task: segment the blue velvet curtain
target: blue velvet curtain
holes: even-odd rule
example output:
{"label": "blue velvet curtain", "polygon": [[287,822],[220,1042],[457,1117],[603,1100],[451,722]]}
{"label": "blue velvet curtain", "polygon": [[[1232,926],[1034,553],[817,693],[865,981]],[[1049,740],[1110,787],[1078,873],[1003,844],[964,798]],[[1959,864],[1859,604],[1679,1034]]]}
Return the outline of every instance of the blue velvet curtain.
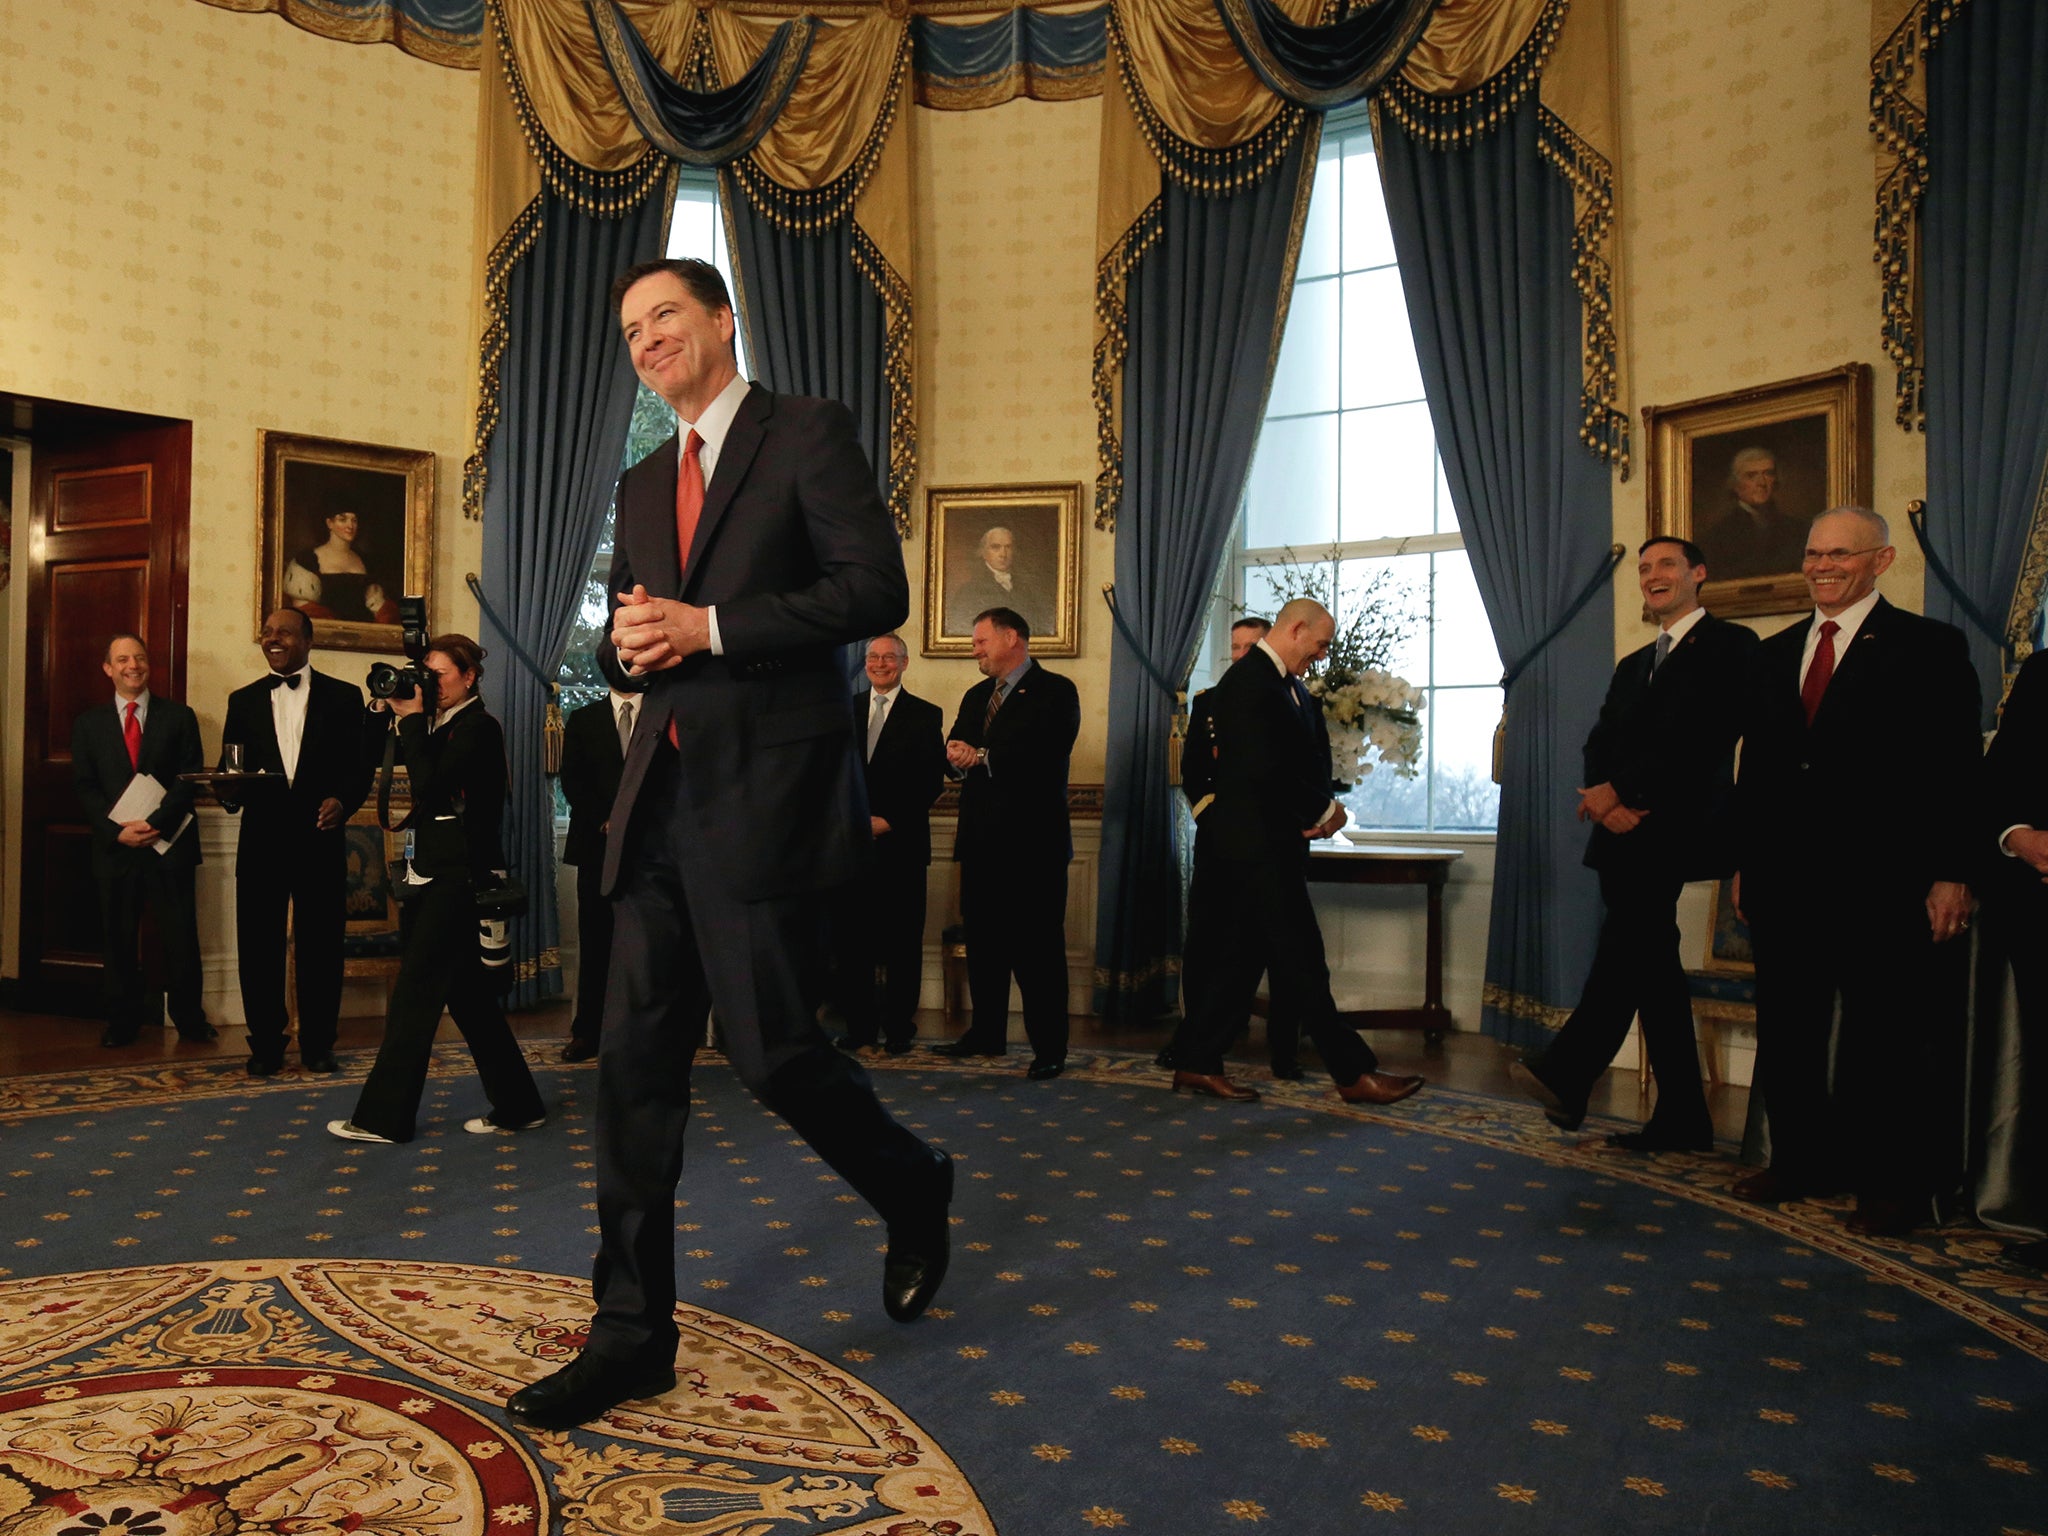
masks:
{"label": "blue velvet curtain", "polygon": [[1361,100],[1403,61],[1428,24],[1438,0],[1376,0],[1324,25],[1297,24],[1272,0],[1215,0],[1216,9],[1246,62],[1271,92],[1298,105],[1326,110]]}
{"label": "blue velvet curtain", "polygon": [[[1573,280],[1573,191],[1539,154],[1540,105],[1533,91],[1495,130],[1449,150],[1427,148],[1384,119],[1379,144],[1389,214],[1421,370],[1446,476],[1496,643],[1510,665],[1529,654],[1560,621],[1607,557],[1612,531],[1607,471],[1581,441],[1581,301]],[[1596,883],[1580,863],[1585,833],[1573,815],[1583,739],[1597,713],[1612,664],[1612,609],[1591,602],[1524,668],[1507,695],[1502,790],[1482,1020],[1485,1031],[1520,1045],[1540,1044],[1574,1003],[1589,965],[1600,912]]]}
{"label": "blue velvet curtain", "polygon": [[777,26],[758,59],[740,80],[716,91],[693,91],[666,73],[615,0],[585,0],[593,31],[635,126],[656,148],[671,158],[702,169],[717,166],[752,150],[783,109],[801,73],[818,24],[814,17],[797,18]]}
{"label": "blue velvet curtain", "polygon": [[1177,791],[1169,780],[1168,750],[1177,685],[1194,658],[1224,548],[1236,516],[1264,412],[1320,132],[1312,122],[1265,178],[1231,198],[1201,197],[1169,179],[1160,195],[1160,237],[1129,275],[1123,424],[1123,495],[1116,526],[1115,585],[1119,617],[1112,659],[1099,888],[1095,1011],[1111,1021],[1143,1022],[1169,1011],[1177,990],[1181,894],[1172,838]]}
{"label": "blue velvet curtain", "polygon": [[484,21],[484,0],[296,0],[202,0],[208,4],[240,12],[266,11],[278,14],[296,26],[323,37],[354,43],[389,42],[407,53],[440,66],[477,69]]}
{"label": "blue velvet curtain", "polygon": [[[2014,612],[2015,596],[2048,465],[2048,12],[2034,0],[1972,0],[1946,25],[1926,60],[1928,185],[1920,222],[1927,448],[1926,539],[1972,606],[2013,640],[2032,631],[2034,611]],[[1927,581],[1926,610],[1965,629],[1982,686],[1988,727],[2003,692],[2001,644],[1975,623],[1940,580]]]}
{"label": "blue velvet curtain", "polygon": [[642,204],[616,219],[588,214],[550,191],[540,197],[540,234],[510,277],[507,300],[507,348],[500,365],[500,415],[486,455],[481,586],[508,635],[483,622],[478,637],[489,649],[487,697],[505,729],[511,771],[505,845],[515,873],[529,889],[529,911],[513,924],[513,952],[519,975],[509,1005],[526,1006],[561,995],[560,922],[555,897],[554,800],[541,753],[549,692],[513,655],[514,642],[551,675],[558,665],[617,474],[637,386],[607,297],[611,279],[630,264],[661,254],[674,198],[673,178],[663,178]]}
{"label": "blue velvet curtain", "polygon": [[1055,14],[1021,8],[980,21],[955,25],[922,14],[911,19],[913,65],[919,104],[940,109],[972,109],[998,104],[1021,94],[1038,100],[1066,99],[1099,93],[1106,54],[1107,4],[1076,13]]}

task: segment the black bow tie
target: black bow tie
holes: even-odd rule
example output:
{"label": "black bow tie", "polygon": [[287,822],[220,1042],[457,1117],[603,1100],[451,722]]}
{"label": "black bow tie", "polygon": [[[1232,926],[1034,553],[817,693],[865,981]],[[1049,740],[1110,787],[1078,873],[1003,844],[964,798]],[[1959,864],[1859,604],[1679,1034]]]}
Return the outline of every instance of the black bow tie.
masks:
{"label": "black bow tie", "polygon": [[300,686],[301,674],[296,672],[289,675],[281,675],[273,674],[269,679],[269,685],[272,690],[283,687],[295,690]]}

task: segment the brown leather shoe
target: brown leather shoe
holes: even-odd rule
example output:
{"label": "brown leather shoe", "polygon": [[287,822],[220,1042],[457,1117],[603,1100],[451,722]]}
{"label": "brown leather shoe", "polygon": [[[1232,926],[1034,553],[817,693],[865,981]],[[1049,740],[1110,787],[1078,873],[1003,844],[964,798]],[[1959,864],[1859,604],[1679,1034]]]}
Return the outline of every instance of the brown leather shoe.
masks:
{"label": "brown leather shoe", "polygon": [[1372,1071],[1363,1074],[1351,1084],[1337,1086],[1338,1095],[1346,1102],[1391,1105],[1415,1093],[1426,1081],[1421,1076],[1401,1075]]}
{"label": "brown leather shoe", "polygon": [[1730,1187],[1730,1192],[1737,1198],[1762,1204],[1773,1205],[1805,1197],[1805,1192],[1771,1168],[1767,1167],[1738,1178]]}
{"label": "brown leather shoe", "polygon": [[1234,1083],[1222,1074],[1205,1074],[1176,1070],[1173,1075],[1172,1090],[1176,1093],[1186,1089],[1195,1093],[1235,1101],[1259,1100],[1260,1094],[1252,1088]]}
{"label": "brown leather shoe", "polygon": [[1894,1197],[1858,1196],[1856,1212],[1848,1218],[1845,1225],[1852,1234],[1867,1237],[1904,1237],[1928,1221],[1929,1212],[1914,1203]]}

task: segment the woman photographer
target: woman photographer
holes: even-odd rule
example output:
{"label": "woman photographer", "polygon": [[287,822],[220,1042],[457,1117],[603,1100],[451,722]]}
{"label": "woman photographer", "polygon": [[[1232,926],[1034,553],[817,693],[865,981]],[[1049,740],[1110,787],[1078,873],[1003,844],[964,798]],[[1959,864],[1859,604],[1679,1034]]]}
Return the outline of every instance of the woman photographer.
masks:
{"label": "woman photographer", "polygon": [[505,863],[499,831],[508,780],[502,729],[475,694],[485,652],[472,638],[450,634],[430,639],[422,664],[439,682],[432,701],[422,686],[407,697],[379,701],[393,714],[398,758],[407,768],[411,788],[414,849],[401,896],[401,962],[380,1050],[351,1118],[328,1122],[329,1133],[347,1140],[391,1143],[411,1141],[441,1013],[446,1007],[469,1049],[491,1107],[490,1114],[465,1121],[464,1130],[480,1134],[533,1129],[546,1120],[541,1098],[481,961],[476,890],[493,885]]}

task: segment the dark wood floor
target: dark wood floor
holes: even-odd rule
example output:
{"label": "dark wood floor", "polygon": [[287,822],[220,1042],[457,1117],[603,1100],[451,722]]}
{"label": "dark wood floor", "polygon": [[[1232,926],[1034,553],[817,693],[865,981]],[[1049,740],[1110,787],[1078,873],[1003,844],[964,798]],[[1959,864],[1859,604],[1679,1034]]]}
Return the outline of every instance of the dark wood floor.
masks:
{"label": "dark wood floor", "polygon": [[[236,1025],[222,1028],[219,1040],[207,1045],[184,1045],[170,1029],[118,1049],[100,1047],[97,1021],[0,1010],[0,1076],[81,1070],[117,1064],[127,1067],[206,1057],[243,1058],[244,1031]],[[1467,1090],[1512,1095],[1506,1069],[1514,1054],[1488,1036],[1454,1032],[1434,1051],[1427,1049],[1419,1032],[1370,1030],[1366,1036],[1387,1071],[1420,1073],[1434,1083]],[[1072,1032],[1073,1047],[1153,1051],[1165,1042],[1164,1029],[1108,1029],[1093,1017],[1075,1017]],[[1634,1071],[1610,1071],[1593,1096],[1593,1113],[1629,1120],[1646,1111],[1639,1103]],[[570,1011],[566,1003],[519,1013],[511,1018],[516,1035],[529,1040],[565,1039]],[[1725,1087],[1708,1092],[1718,1137],[1739,1140],[1749,1099],[1747,1089]],[[1256,1030],[1235,1052],[1230,1071],[1255,1083],[1265,1075],[1263,1041]],[[381,1017],[343,1019],[338,1043],[342,1049],[376,1046],[382,1032]],[[920,1040],[935,1041],[945,1036],[937,1013],[920,1015]],[[451,1023],[443,1022],[441,1042],[448,1045],[459,1040]],[[1020,1046],[1012,1051],[1021,1071],[1025,1054]]]}

